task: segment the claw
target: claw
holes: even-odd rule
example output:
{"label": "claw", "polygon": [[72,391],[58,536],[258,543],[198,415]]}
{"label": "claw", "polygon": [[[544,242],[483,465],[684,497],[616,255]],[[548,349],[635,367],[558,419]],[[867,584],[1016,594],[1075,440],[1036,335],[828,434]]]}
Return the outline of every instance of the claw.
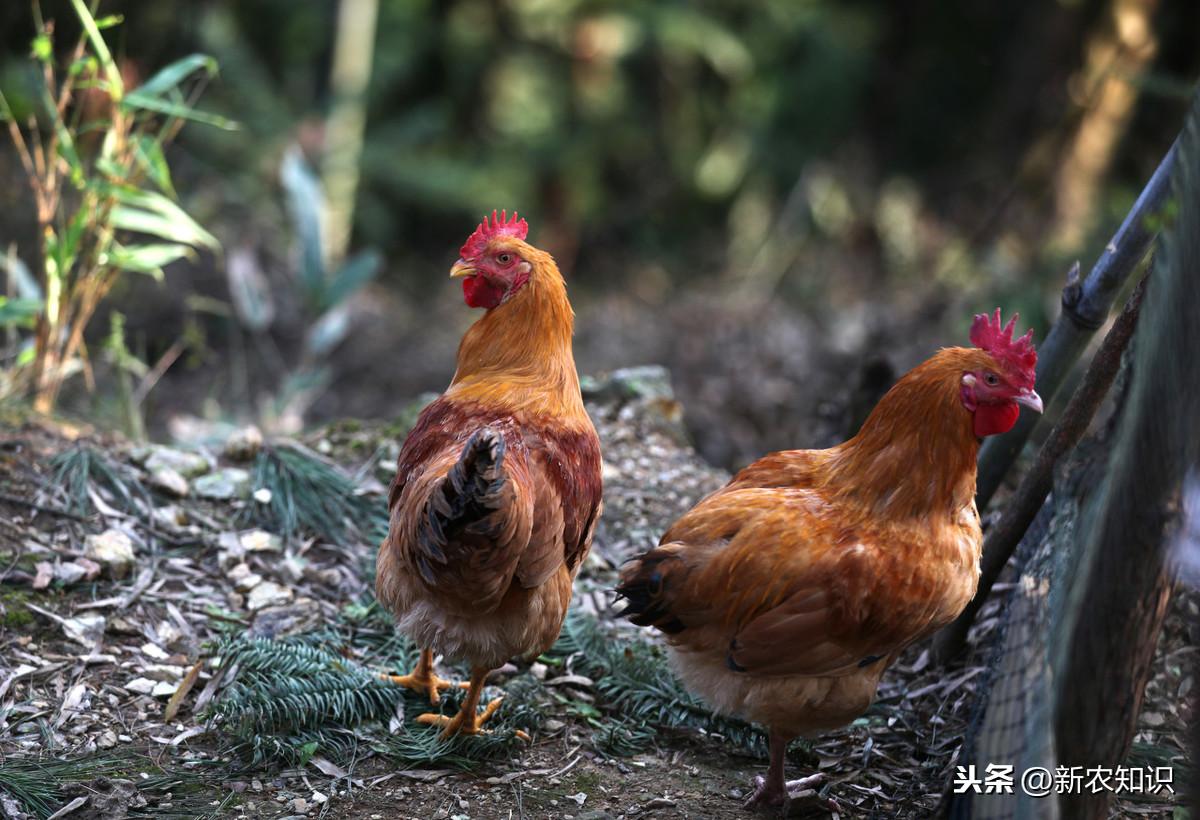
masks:
{"label": "claw", "polygon": [[[458,734],[474,735],[479,734],[490,734],[491,730],[483,729],[483,724],[489,720],[499,708],[503,698],[496,698],[488,703],[482,713],[474,713],[474,707],[469,702],[464,704],[456,715],[450,716],[428,713],[422,714],[417,717],[417,722],[427,725],[442,727],[441,739],[448,739]],[[524,739],[529,739],[526,734]]]}
{"label": "claw", "polygon": [[457,683],[438,677],[434,671],[434,660],[432,650],[426,649],[421,652],[417,664],[412,673],[405,675],[398,675],[380,674],[379,678],[416,691],[425,693],[432,705],[437,705],[440,700],[440,690],[456,687],[466,689],[471,685],[467,683]]}
{"label": "claw", "polygon": [[[770,786],[764,777],[756,776],[753,781],[754,791],[744,804],[744,808],[750,809],[758,807],[784,807],[791,801],[807,801],[816,798],[817,793],[814,787],[825,778],[820,772],[807,777],[782,783],[782,788],[778,785]],[[821,804],[836,809],[836,804],[831,799],[827,801],[816,800]]]}
{"label": "claw", "polygon": [[435,674],[421,675],[415,672],[407,675],[398,675],[380,674],[379,678],[415,691],[425,693],[432,705],[437,705],[440,701],[440,691],[451,688],[469,689],[469,683],[463,682],[456,682],[441,678]]}

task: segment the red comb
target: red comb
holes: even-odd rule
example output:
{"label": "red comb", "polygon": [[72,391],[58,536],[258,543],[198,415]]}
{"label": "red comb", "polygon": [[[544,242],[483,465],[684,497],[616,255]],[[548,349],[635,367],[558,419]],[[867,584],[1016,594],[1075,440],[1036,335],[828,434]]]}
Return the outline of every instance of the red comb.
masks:
{"label": "red comb", "polygon": [[495,209],[490,218],[486,216],[460,249],[460,257],[464,259],[471,259],[481,254],[488,242],[498,237],[505,236],[512,236],[522,240],[526,238],[528,231],[528,226],[525,220],[518,217],[516,211],[509,219],[506,211],[500,211],[498,217]]}
{"label": "red comb", "polygon": [[1035,384],[1037,355],[1032,342],[1033,330],[1029,329],[1024,335],[1014,341],[1013,332],[1019,314],[1014,313],[1006,325],[1001,326],[1001,311],[998,307],[991,318],[986,314],[976,314],[970,332],[970,340],[975,346],[988,352],[1002,364],[1010,376],[1022,387],[1032,388]]}

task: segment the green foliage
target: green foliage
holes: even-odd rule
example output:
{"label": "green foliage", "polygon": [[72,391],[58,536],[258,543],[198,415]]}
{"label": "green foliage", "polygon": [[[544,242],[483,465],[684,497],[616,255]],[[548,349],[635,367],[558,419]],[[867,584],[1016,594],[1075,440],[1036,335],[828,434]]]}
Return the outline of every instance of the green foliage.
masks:
{"label": "green foliage", "polygon": [[303,533],[317,534],[330,543],[338,543],[352,537],[378,541],[387,534],[387,513],[378,500],[362,493],[353,480],[336,466],[297,444],[277,443],[263,448],[257,456],[253,473],[254,490],[265,488],[271,492],[270,502],[249,505],[243,513],[244,521],[290,538]]}
{"label": "green foliage", "polygon": [[201,54],[175,61],[136,88],[129,89],[102,33],[123,21],[118,15],[97,20],[83,0],[70,0],[82,31],[64,73],[55,66],[54,23],[44,22],[35,3],[38,28],[30,51],[42,83],[33,97],[36,108],[23,131],[6,97],[0,93],[0,113],[32,188],[41,245],[37,277],[37,300],[7,301],[0,307],[0,324],[36,324],[31,360],[17,359],[28,371],[2,385],[7,392],[32,391],[38,411],[52,410],[64,379],[84,368],[83,332],[98,306],[123,273],[141,273],[161,279],[163,266],[191,254],[194,248],[220,250],[216,239],[196,223],[177,203],[162,148],[188,119],[228,129],[233,125],[225,118],[195,109],[183,90],[195,77],[213,76],[216,62]]}
{"label": "green foliage", "polygon": [[[0,763],[0,792],[12,796],[23,809],[38,818],[48,818],[63,807],[73,796],[94,787],[97,777],[127,778],[136,771],[138,792],[151,797],[148,815],[158,818],[194,818],[222,816],[223,804],[214,808],[210,792],[201,799],[195,799],[190,793],[205,785],[212,787],[221,781],[204,770],[213,761],[183,761],[192,767],[163,771],[146,756],[130,753],[91,755],[66,759],[51,757],[8,757]],[[171,809],[156,805],[155,796],[170,793]],[[144,814],[135,807],[130,807],[131,816]]]}
{"label": "green foliage", "polygon": [[[224,669],[236,670],[234,682],[228,685],[208,715],[231,741],[232,750],[258,764],[300,765],[318,753],[335,760],[348,761],[359,755],[361,745],[403,764],[445,764],[463,766],[512,751],[515,742],[514,726],[534,727],[537,717],[529,705],[533,693],[528,684],[510,686],[502,713],[492,720],[492,733],[441,740],[438,730],[416,722],[415,717],[431,708],[424,696],[385,680],[349,656],[362,647],[370,658],[391,668],[406,668],[416,658],[407,642],[383,642],[392,651],[380,653],[378,645],[358,645],[361,634],[346,621],[325,632],[275,640],[240,635],[223,639],[213,649]],[[459,703],[455,697],[445,697],[442,708],[451,714]],[[395,718],[395,732],[388,724]]]}
{"label": "green foliage", "polygon": [[734,745],[760,757],[766,754],[766,737],[757,727],[740,720],[717,715],[699,699],[686,690],[670,670],[669,662],[661,648],[642,640],[614,640],[611,630],[593,616],[573,610],[566,620],[561,637],[549,654],[556,659],[574,656],[572,667],[593,678],[606,706],[618,714],[618,722],[590,719],[597,730],[595,740],[599,746],[615,753],[630,754],[653,744],[658,728],[688,729],[721,736]]}
{"label": "green foliage", "polygon": [[141,517],[152,507],[148,492],[128,466],[114,459],[104,451],[81,442],[53,456],[51,463],[53,477],[49,485],[65,496],[65,510],[77,515],[89,515],[96,511],[91,493],[102,492],[108,495],[106,502],[127,513]]}
{"label": "green foliage", "polygon": [[44,302],[39,299],[32,299],[10,298],[0,295],[0,327],[14,327],[31,328],[44,306]]}
{"label": "green foliage", "polygon": [[[618,0],[584,3],[517,2],[493,4],[457,0],[439,5],[420,2],[381,3],[355,231],[371,245],[410,250],[429,226],[459,224],[497,206],[517,207],[537,226],[553,218],[558,229],[604,235],[621,230],[624,242],[658,253],[665,242],[674,250],[725,220],[712,206],[728,208],[744,198],[784,197],[808,161],[835,148],[856,117],[869,82],[879,16],[852,5],[816,0],[799,8],[785,0],[756,0],[747,4],[687,4]],[[276,0],[211,5],[200,26],[201,44],[241,81],[217,90],[222,107],[243,117],[245,134],[194,148],[240,172],[265,151],[282,151],[294,124],[311,114],[302,91],[324,84],[311,67],[328,46],[325,11]],[[650,210],[656,218],[635,230]],[[259,19],[280,21],[265,29]]]}

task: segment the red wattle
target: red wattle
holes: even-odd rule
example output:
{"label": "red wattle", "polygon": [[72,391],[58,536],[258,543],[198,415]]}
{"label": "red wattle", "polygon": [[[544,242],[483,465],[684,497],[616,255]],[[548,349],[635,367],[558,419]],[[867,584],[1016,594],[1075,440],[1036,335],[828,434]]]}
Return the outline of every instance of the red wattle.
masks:
{"label": "red wattle", "polygon": [[974,432],[976,436],[981,438],[1006,432],[1014,426],[1019,416],[1020,408],[1015,402],[1008,402],[1001,404],[982,404],[978,406],[974,414]]}
{"label": "red wattle", "polygon": [[495,307],[501,303],[504,293],[503,289],[490,283],[483,276],[475,275],[463,279],[462,284],[464,299],[468,307],[490,309]]}

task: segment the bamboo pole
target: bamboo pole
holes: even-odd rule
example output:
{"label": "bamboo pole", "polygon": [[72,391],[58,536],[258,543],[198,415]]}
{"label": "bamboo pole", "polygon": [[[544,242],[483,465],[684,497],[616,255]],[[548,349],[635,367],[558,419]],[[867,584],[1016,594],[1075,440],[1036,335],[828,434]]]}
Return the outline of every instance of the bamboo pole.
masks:
{"label": "bamboo pole", "polygon": [[366,95],[371,74],[379,0],[340,0],[332,73],[333,102],[327,124],[326,143],[327,149],[321,168],[327,203],[325,219],[326,252],[324,262],[327,270],[335,270],[343,259],[349,243],[360,172],[359,168],[366,120]]}

